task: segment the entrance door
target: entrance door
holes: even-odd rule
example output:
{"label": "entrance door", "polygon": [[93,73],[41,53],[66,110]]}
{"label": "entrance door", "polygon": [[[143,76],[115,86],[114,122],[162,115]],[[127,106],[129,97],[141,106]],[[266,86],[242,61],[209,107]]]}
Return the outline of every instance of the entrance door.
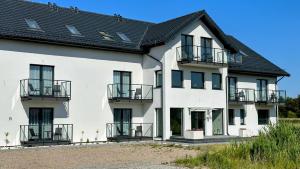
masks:
{"label": "entrance door", "polygon": [[29,134],[28,136],[30,141],[35,140],[50,140],[52,139],[53,127],[53,108],[30,108],[29,111],[29,125],[28,130]]}
{"label": "entrance door", "polygon": [[213,135],[223,135],[223,113],[221,109],[217,110],[213,110],[212,112],[212,116],[213,130]]}
{"label": "entrance door", "polygon": [[258,79],[257,82],[257,86],[258,94],[257,92],[258,101],[265,102],[267,101],[268,91],[268,81],[263,79]]}
{"label": "entrance door", "polygon": [[177,136],[182,136],[182,109],[180,108],[171,108],[170,111],[170,125],[172,133],[172,135]]}
{"label": "entrance door", "polygon": [[40,95],[49,96],[53,95],[53,88],[54,72],[54,68],[53,66],[37,65],[30,65],[30,76],[29,83],[30,95]]}
{"label": "entrance door", "polygon": [[163,135],[163,115],[162,110],[163,109],[159,108],[157,109],[156,110],[156,136],[158,137],[162,137]]}
{"label": "entrance door", "polygon": [[192,111],[191,114],[191,129],[194,130],[201,130],[205,131],[205,112],[201,111]]}
{"label": "entrance door", "polygon": [[113,88],[113,97],[122,98],[130,98],[131,96],[131,72],[118,71],[114,71],[113,78],[114,87]]}
{"label": "entrance door", "polygon": [[114,130],[115,136],[129,136],[130,134],[131,125],[132,111],[131,109],[114,109],[114,123],[115,125]]}

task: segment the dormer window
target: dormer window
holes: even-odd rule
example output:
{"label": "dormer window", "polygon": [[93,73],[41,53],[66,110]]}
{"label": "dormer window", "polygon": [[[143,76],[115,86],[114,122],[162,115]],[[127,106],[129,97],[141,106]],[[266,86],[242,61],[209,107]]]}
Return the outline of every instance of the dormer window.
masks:
{"label": "dormer window", "polygon": [[102,36],[104,40],[114,41],[113,36],[105,32],[99,31],[101,32],[99,32],[101,36]]}
{"label": "dormer window", "polygon": [[124,42],[131,43],[131,41],[124,33],[118,32],[117,33],[117,34]]}
{"label": "dormer window", "polygon": [[75,26],[70,25],[66,25],[67,29],[69,30],[72,35],[78,36],[82,36],[80,32],[77,30]]}
{"label": "dormer window", "polygon": [[41,30],[40,26],[38,24],[35,20],[31,19],[25,19],[26,22],[29,28],[30,29],[37,30]]}

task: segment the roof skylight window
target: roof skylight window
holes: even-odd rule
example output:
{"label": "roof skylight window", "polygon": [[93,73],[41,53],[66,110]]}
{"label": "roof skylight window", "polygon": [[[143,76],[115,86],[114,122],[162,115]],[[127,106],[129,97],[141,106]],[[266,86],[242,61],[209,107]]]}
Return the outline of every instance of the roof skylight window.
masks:
{"label": "roof skylight window", "polygon": [[103,39],[107,40],[112,41],[114,40],[112,35],[109,34],[105,32],[100,31],[99,33],[102,35]]}
{"label": "roof skylight window", "polygon": [[38,24],[35,20],[31,19],[25,19],[25,20],[27,24],[30,29],[39,30],[41,30],[40,26]]}
{"label": "roof skylight window", "polygon": [[72,35],[78,36],[82,36],[80,32],[77,30],[75,26],[70,25],[66,25],[67,29],[69,30]]}
{"label": "roof skylight window", "polygon": [[129,42],[130,44],[131,41],[124,33],[118,32],[117,31],[117,35],[125,42]]}

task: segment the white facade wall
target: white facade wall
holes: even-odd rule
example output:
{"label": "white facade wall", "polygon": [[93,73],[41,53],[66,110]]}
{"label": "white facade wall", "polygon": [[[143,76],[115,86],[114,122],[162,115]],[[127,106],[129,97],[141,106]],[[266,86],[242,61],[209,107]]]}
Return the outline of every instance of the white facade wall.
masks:
{"label": "white facade wall", "polygon": [[[226,94],[226,83],[228,75],[227,67],[197,67],[178,65],[176,57],[176,48],[181,46],[181,34],[194,35],[194,45],[200,46],[200,37],[213,38],[213,48],[224,48],[220,41],[209,31],[202,22],[198,20],[193,22],[170,40],[164,45],[152,48],[149,54],[159,60],[162,64],[147,55],[143,55],[87,49],[6,40],[0,40],[0,56],[1,60],[0,83],[0,114],[0,146],[5,144],[4,132],[9,132],[8,140],[10,141],[9,145],[19,145],[19,135],[20,125],[25,125],[29,123],[28,112],[30,107],[54,107],[54,124],[74,124],[73,133],[74,142],[90,140],[106,141],[106,123],[113,123],[113,108],[132,108],[132,123],[153,123],[153,135],[156,136],[156,108],[163,108],[163,139],[169,139],[171,135],[170,128],[170,108],[183,108],[183,132],[191,129],[191,110],[205,111],[205,136],[212,136],[212,122],[211,113],[213,109],[223,109],[223,135],[238,135],[239,128],[248,128],[250,135],[256,135],[261,127],[257,123],[257,109],[270,109],[271,121],[276,122],[276,106],[249,105],[239,106],[228,105]],[[53,80],[72,80],[72,99],[68,102],[39,100],[41,101],[21,101],[19,80],[29,78],[29,64],[53,65],[55,74]],[[130,71],[132,84],[143,84],[154,85],[153,94],[153,102],[147,103],[109,103],[107,95],[107,85],[113,83],[113,70]],[[238,78],[237,88],[256,88],[256,79],[261,77],[229,74]],[[205,76],[205,89],[191,89],[191,71],[204,72]],[[171,88],[171,70],[183,70],[183,88]],[[212,73],[222,73],[222,90],[212,90]],[[227,108],[236,108],[235,125],[230,125],[227,132]],[[157,89],[155,85],[155,73],[158,69],[163,71],[163,86]],[[243,107],[246,111],[246,126],[240,126],[239,111]],[[269,82],[269,90],[275,89],[276,78],[267,78]],[[95,133],[98,129],[99,134]]]}

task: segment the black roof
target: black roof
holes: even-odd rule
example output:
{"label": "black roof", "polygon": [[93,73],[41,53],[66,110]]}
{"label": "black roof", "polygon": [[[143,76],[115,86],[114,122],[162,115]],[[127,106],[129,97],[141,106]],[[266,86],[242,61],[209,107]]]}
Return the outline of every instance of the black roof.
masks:
{"label": "black roof", "polygon": [[242,59],[242,64],[229,64],[229,72],[236,73],[243,73],[260,75],[281,76],[290,76],[289,73],[288,73],[271,62],[241,42],[232,36],[228,35],[227,37],[231,44],[235,46],[239,51],[241,51],[244,55]]}
{"label": "black roof", "polygon": [[[237,51],[241,50],[247,54],[243,60],[243,65],[230,65],[229,71],[252,72],[263,72],[274,76],[289,75],[287,73],[232,37],[226,35],[209,16],[205,11],[194,12],[190,14],[157,24],[148,22],[124,18],[120,19],[118,17],[82,11],[77,12],[68,8],[52,8],[45,4],[35,3],[22,0],[0,0],[0,38],[12,39],[64,45],[117,51],[135,53],[147,53],[150,48],[155,46],[162,45],[169,40],[184,27],[193,21],[197,19],[201,20],[223,44],[225,48],[233,51]],[[33,30],[29,29],[24,19],[34,19],[39,25],[42,31]],[[71,25],[76,27],[83,36],[72,36],[65,25]],[[112,36],[115,41],[104,40],[99,32],[105,32]],[[120,32],[125,34],[131,41],[130,43],[124,41],[115,33]]]}

